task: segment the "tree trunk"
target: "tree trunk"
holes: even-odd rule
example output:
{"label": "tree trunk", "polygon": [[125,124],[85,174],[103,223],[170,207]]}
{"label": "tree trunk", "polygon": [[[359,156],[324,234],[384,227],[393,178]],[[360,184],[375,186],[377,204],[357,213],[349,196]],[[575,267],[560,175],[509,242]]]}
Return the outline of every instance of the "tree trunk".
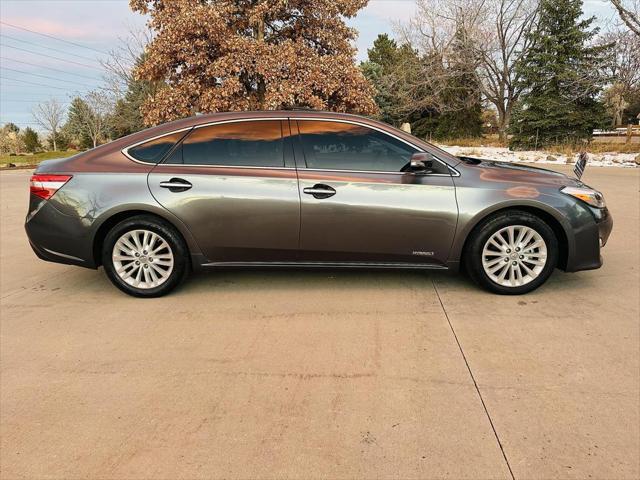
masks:
{"label": "tree trunk", "polygon": [[[258,108],[262,110],[265,109],[264,101],[266,93],[266,84],[263,78],[258,78],[257,85],[256,89]],[[256,40],[260,43],[264,42],[264,36],[265,22],[261,17],[256,23],[255,32]]]}
{"label": "tree trunk", "polygon": [[498,130],[499,140],[502,142],[506,142],[507,138],[507,131],[509,119],[510,116],[506,110],[506,109],[498,107]]}
{"label": "tree trunk", "polygon": [[256,39],[259,43],[264,41],[264,30],[265,24],[263,19],[261,19],[257,21],[256,26]]}
{"label": "tree trunk", "polygon": [[56,151],[57,151],[57,144],[56,139],[57,133],[55,129],[53,129],[52,132],[53,146],[53,150]]}

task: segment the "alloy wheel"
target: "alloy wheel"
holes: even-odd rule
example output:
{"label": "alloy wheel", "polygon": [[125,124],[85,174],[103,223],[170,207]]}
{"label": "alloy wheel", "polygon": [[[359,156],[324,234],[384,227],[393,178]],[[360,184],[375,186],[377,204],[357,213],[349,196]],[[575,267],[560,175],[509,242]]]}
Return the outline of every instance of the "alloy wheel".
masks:
{"label": "alloy wheel", "polygon": [[483,248],[482,257],[482,265],[485,273],[494,283],[507,287],[517,287],[525,285],[536,279],[544,269],[547,261],[547,246],[541,235],[531,227],[520,225],[512,225],[499,230],[489,237]]}
{"label": "alloy wheel", "polygon": [[169,243],[159,235],[149,230],[138,229],[126,232],[117,240],[113,248],[112,255],[113,266],[117,275],[130,286],[141,289],[148,289],[158,287],[168,280],[174,268],[174,255]]}

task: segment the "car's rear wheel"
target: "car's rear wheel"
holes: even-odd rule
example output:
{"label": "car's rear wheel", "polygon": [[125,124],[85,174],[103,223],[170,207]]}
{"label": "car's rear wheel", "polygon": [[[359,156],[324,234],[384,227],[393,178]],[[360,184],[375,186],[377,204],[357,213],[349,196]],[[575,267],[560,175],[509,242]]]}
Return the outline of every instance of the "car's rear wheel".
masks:
{"label": "car's rear wheel", "polygon": [[188,251],[179,233],[169,223],[149,215],[143,215],[127,219],[115,225],[108,233],[103,243],[102,260],[106,273],[113,284],[126,293],[139,297],[158,297],[166,294],[175,288],[189,273]]}
{"label": "car's rear wheel", "polygon": [[474,230],[465,253],[465,264],[472,279],[485,288],[498,294],[520,294],[527,293],[537,288],[547,280],[557,265],[558,255],[558,243],[552,228],[539,217],[524,211],[506,211],[490,217]]}

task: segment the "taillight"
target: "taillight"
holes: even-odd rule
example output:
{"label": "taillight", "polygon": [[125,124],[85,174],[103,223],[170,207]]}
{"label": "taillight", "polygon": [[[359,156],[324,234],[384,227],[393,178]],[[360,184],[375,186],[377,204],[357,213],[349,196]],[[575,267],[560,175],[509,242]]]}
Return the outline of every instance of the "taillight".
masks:
{"label": "taillight", "polygon": [[30,183],[30,192],[35,195],[46,200],[50,199],[56,192],[73,177],[70,175],[40,174],[35,174],[31,176]]}

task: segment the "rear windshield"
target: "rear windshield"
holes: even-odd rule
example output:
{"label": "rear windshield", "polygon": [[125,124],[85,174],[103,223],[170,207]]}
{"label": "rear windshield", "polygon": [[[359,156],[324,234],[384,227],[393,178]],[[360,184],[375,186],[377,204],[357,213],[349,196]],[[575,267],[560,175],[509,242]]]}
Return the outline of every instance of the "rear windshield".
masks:
{"label": "rear windshield", "polygon": [[175,144],[177,144],[188,131],[181,131],[157,138],[141,144],[131,147],[127,151],[128,155],[137,160],[142,162],[155,164],[160,162],[169,152]]}

